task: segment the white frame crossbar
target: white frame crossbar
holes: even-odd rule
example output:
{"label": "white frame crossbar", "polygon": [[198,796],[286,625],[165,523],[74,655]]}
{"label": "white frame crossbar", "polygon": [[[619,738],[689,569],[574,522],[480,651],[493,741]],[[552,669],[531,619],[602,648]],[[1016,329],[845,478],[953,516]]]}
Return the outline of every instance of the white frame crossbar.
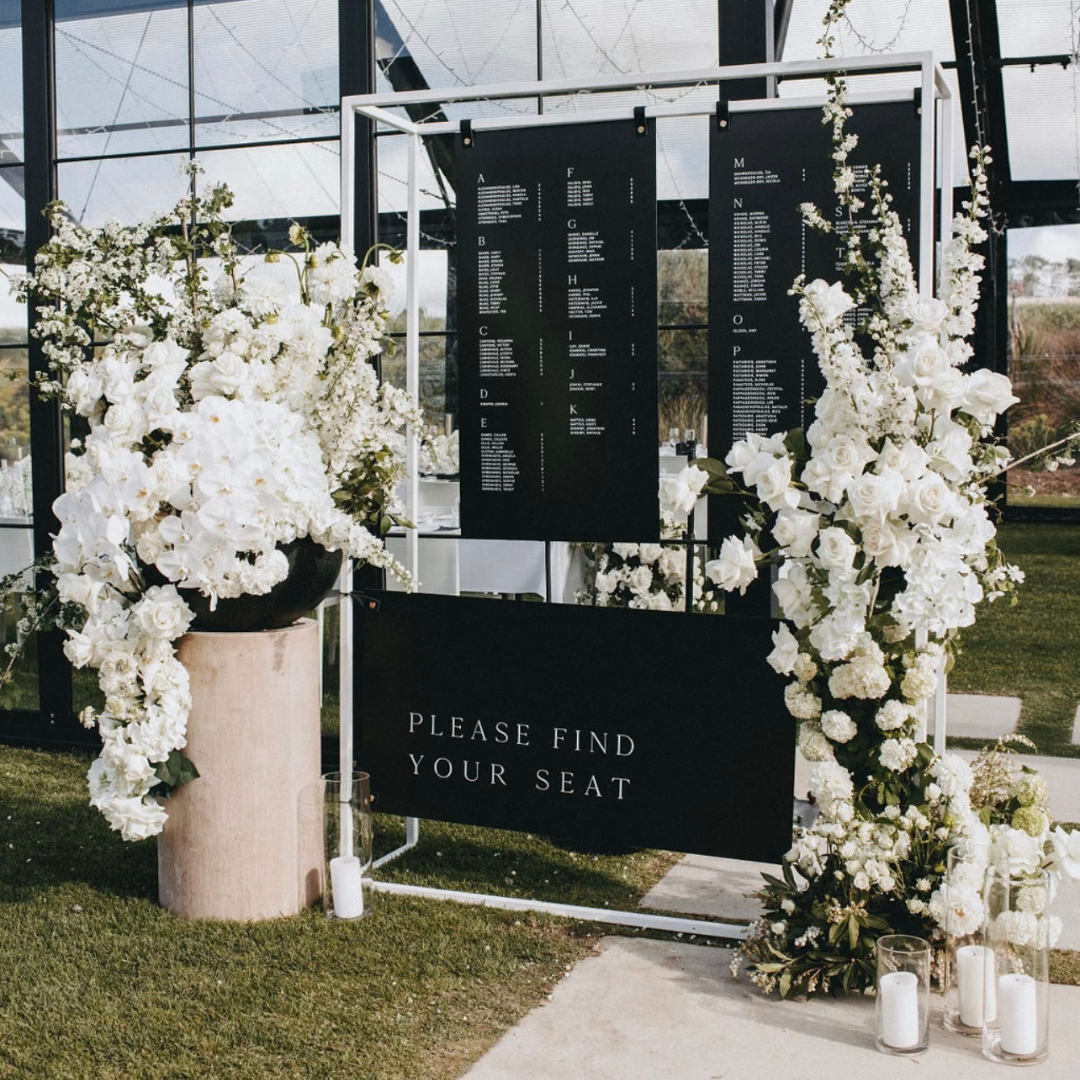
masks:
{"label": "white frame crossbar", "polygon": [[[941,162],[940,242],[947,242],[951,225],[953,172],[951,92],[942,69],[929,51],[883,56],[848,57],[841,60],[792,61],[637,74],[560,79],[346,96],[341,99],[341,230],[343,247],[355,246],[355,117],[359,114],[407,136],[406,321],[406,389],[414,395],[419,391],[419,299],[417,285],[419,258],[418,172],[422,137],[458,133],[459,121],[413,121],[390,110],[411,104],[444,107],[463,102],[568,96],[588,102],[588,94],[634,90],[644,95],[659,87],[715,87],[718,99],[723,82],[748,79],[807,78],[831,75],[864,75],[918,70],[921,95],[920,161],[919,288],[924,297],[934,295],[936,160]],[[393,894],[447,900],[514,911],[527,911],[639,928],[739,940],[748,936],[746,925],[580,906],[528,899],[415,886],[367,879],[369,889]],[[340,577],[340,767],[343,773],[353,769],[353,688],[351,566],[347,561]],[[473,131],[600,122],[633,117],[632,105],[471,120]],[[731,114],[777,109],[822,107],[823,98],[772,98],[728,102]],[[410,430],[407,440],[406,516],[414,521],[418,502],[417,433]],[[711,116],[715,103],[646,104],[646,117]],[[935,751],[942,753],[945,746],[945,688],[942,676],[932,709]],[[374,862],[373,870],[394,860],[419,842],[419,819],[407,817],[405,843]],[[418,563],[419,540],[416,529],[407,531],[405,568],[415,576]],[[896,93],[850,94],[851,105],[902,100]],[[937,116],[936,102],[942,101],[939,160]]]}

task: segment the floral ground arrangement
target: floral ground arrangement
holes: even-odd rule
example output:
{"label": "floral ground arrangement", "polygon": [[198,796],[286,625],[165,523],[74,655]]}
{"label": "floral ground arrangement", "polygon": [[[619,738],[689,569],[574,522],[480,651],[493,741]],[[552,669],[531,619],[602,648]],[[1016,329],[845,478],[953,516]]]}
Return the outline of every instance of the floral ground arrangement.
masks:
{"label": "floral ground arrangement", "polygon": [[290,570],[283,546],[307,538],[326,549],[403,574],[386,552],[381,539],[396,520],[393,487],[403,474],[406,425],[419,429],[419,412],[407,394],[380,382],[370,360],[381,350],[388,303],[388,275],[332,243],[315,245],[300,225],[289,230],[294,250],[243,258],[223,217],[233,199],[227,188],[215,187],[145,224],[92,229],[73,223],[60,203],[52,209],[56,234],[37,254],[35,273],[21,289],[37,316],[31,332],[41,341],[54,373],[40,388],[89,425],[67,459],[67,491],[53,505],[61,526],[47,568],[55,577],[55,593],[39,598],[23,629],[59,626],[67,630],[66,654],[75,667],[97,670],[105,707],[85,709],[79,718],[102,735],[103,750],[89,771],[91,802],[126,839],[142,839],[160,832],[167,813],[158,796],[198,774],[182,752],[190,703],[187,672],[175,657],[174,643],[192,624],[196,599],[211,611],[223,600],[268,593]]}

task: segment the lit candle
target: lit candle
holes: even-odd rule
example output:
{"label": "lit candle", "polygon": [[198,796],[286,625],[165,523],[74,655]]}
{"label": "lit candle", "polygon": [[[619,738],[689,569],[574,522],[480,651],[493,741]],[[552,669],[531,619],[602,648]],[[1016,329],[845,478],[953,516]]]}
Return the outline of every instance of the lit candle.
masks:
{"label": "lit candle", "polygon": [[1006,1053],[1019,1056],[1033,1055],[1038,1051],[1037,992],[1035,980],[1032,976],[1016,973],[1009,973],[998,977],[998,1020],[1001,1050]]}
{"label": "lit candle", "polygon": [[984,1021],[993,1021],[996,1015],[995,968],[993,950],[977,945],[967,945],[956,950],[956,957],[960,1020],[963,1025],[973,1028],[982,1027]]}
{"label": "lit candle", "polygon": [[882,1042],[898,1050],[913,1047],[919,1043],[920,1032],[918,998],[918,978],[913,972],[897,971],[882,975],[879,981],[878,992],[880,999],[881,1031]]}
{"label": "lit candle", "polygon": [[357,918],[363,914],[364,908],[361,868],[360,859],[355,856],[340,856],[330,860],[331,890],[335,917],[346,919]]}

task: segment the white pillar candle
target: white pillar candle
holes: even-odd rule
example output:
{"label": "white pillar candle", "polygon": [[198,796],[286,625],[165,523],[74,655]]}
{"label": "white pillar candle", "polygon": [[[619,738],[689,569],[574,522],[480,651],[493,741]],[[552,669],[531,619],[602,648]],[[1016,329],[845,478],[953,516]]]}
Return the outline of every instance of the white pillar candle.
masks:
{"label": "white pillar candle", "polygon": [[879,981],[878,992],[880,999],[881,1031],[882,1042],[898,1050],[913,1047],[919,1043],[920,1037],[918,990],[918,978],[913,972],[897,971],[882,975]]}
{"label": "white pillar candle", "polygon": [[1031,976],[1017,973],[1009,973],[998,977],[998,1020],[1001,1050],[1006,1053],[1019,1056],[1034,1055],[1038,1049],[1038,1018],[1036,981]]}
{"label": "white pillar candle", "polygon": [[973,1028],[981,1027],[985,1021],[993,1021],[996,1016],[996,985],[994,955],[993,950],[977,945],[967,945],[956,950],[957,980],[960,1020],[963,1025]]}
{"label": "white pillar candle", "polygon": [[355,856],[340,856],[330,860],[331,887],[334,915],[339,918],[350,919],[362,916],[364,909],[364,902],[360,859]]}

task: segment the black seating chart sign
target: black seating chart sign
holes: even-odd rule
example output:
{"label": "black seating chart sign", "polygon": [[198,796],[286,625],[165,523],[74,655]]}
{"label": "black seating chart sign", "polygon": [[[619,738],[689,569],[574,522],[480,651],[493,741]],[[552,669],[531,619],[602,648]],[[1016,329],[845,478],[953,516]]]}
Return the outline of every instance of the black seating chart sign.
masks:
{"label": "black seating chart sign", "polygon": [[[812,350],[810,333],[799,323],[798,298],[787,294],[797,275],[839,282],[849,227],[865,232],[872,224],[870,201],[850,226],[840,215],[833,187],[830,129],[822,124],[820,107],[799,107],[790,109],[732,113],[726,130],[713,123],[710,144],[710,267],[709,402],[710,447],[714,456],[723,459],[733,443],[750,432],[766,435],[809,424],[814,416],[810,400],[819,396],[825,384]],[[917,266],[920,166],[920,117],[914,101],[855,105],[847,129],[860,137],[851,159],[856,175],[854,191],[865,198],[870,165],[880,163],[908,242],[913,264]],[[834,231],[824,235],[804,226],[797,206],[810,201],[834,224]],[[720,540],[734,522],[710,508],[710,540]],[[847,316],[859,320],[867,313],[862,309]]]}
{"label": "black seating chart sign", "polygon": [[463,536],[499,539],[606,540],[613,537],[656,538],[658,529],[657,467],[656,244],[655,132],[650,122],[644,134],[630,120],[475,132],[467,146],[460,135],[456,141],[461,479],[461,523]]}
{"label": "black seating chart sign", "polygon": [[[381,593],[377,612],[358,602],[355,653],[358,759],[370,776],[380,812],[541,833],[585,845],[637,845],[777,863],[791,845],[794,742],[781,679],[763,663],[776,623],[768,619],[703,616],[414,594]],[[687,674],[689,656],[709,656],[708,678]]]}

